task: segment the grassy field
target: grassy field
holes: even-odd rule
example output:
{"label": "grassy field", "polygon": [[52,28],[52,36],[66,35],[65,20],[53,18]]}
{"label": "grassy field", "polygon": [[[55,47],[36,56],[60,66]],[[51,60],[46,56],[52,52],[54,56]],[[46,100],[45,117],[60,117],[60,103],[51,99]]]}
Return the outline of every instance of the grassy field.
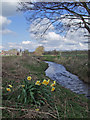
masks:
{"label": "grassy field", "polygon": [[[34,57],[26,56],[28,57],[22,56],[23,57],[19,56],[8,56],[6,57],[2,57],[2,92],[3,96],[2,103],[2,112],[3,118],[28,118],[43,119],[41,118],[55,119],[59,120],[61,118],[88,118],[88,100],[83,96],[85,95],[79,95],[70,91],[70,90],[65,88],[60,85],[59,85],[56,83],[55,89],[56,87],[55,91],[51,91],[50,84],[54,82],[51,79],[49,84],[45,86],[46,85],[43,85],[37,86],[41,88],[39,89],[38,87],[37,90],[33,92],[35,92],[35,97],[38,90],[39,90],[39,93],[37,97],[43,93],[43,96],[39,96],[41,97],[37,100],[42,100],[42,104],[36,104],[36,102],[32,101],[26,102],[22,101],[18,101],[18,97],[17,99],[18,94],[26,97],[25,89],[21,87],[19,90],[19,86],[24,84],[24,79],[28,76],[30,75],[32,78],[29,85],[32,86],[36,86],[31,84],[35,83],[38,80],[43,81],[43,79],[49,79],[45,76],[45,72],[43,72],[47,69],[48,65],[42,61]],[[7,92],[6,88],[7,88],[9,84],[13,86],[10,92]],[[24,94],[21,94],[22,90],[23,89]],[[47,97],[46,94],[45,94],[47,91]],[[34,99],[32,96],[31,99],[32,97],[34,101]],[[30,90],[32,89],[30,88],[29,88]],[[27,98],[29,97],[28,95]],[[44,94],[43,92],[44,90]]]}
{"label": "grassy field", "polygon": [[60,57],[60,55],[54,56],[48,55],[44,55],[43,57],[43,60],[51,61],[64,65],[66,69],[72,73],[77,75],[79,78],[85,82],[90,83],[90,81],[88,79],[88,52],[86,51],[69,51],[67,52],[62,52]]}

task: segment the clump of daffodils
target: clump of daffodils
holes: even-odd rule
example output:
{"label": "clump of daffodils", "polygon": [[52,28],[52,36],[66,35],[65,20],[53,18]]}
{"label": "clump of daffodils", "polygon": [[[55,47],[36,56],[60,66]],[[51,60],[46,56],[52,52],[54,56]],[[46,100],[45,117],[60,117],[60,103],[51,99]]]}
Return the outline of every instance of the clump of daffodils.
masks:
{"label": "clump of daffodils", "polygon": [[[32,77],[31,76],[27,76],[26,79],[23,80],[21,84],[21,85],[18,86],[18,90],[17,92],[18,92],[18,94],[16,94],[15,98],[16,102],[18,102],[24,104],[32,104],[37,105],[41,106],[39,105],[44,105],[46,100],[48,100],[48,102],[51,102],[52,98],[51,92],[55,91],[56,80],[55,82],[54,80],[53,84],[50,80],[51,79],[44,79],[43,81],[37,80],[36,82],[32,81]],[[13,87],[10,83],[7,88],[6,87],[6,91],[9,93],[12,92]],[[35,111],[39,111],[39,108],[36,108]],[[19,92],[18,91],[21,91]]]}
{"label": "clump of daffodils", "polygon": [[[44,82],[38,81],[36,81],[35,84],[36,85],[40,86],[41,84],[46,86],[49,85],[50,81],[50,79],[46,80],[45,78],[43,81]],[[55,81],[49,86],[51,87],[51,91],[55,91],[55,89],[56,81]],[[13,86],[9,84],[8,86],[9,87],[5,89],[10,92],[11,92],[11,89]],[[27,79],[29,81],[33,78],[30,76],[28,76]],[[22,86],[24,89],[25,85],[24,84],[20,86]]]}
{"label": "clump of daffodils", "polygon": [[[55,89],[56,81],[55,81],[50,85],[51,87],[51,91],[55,91]],[[50,79],[48,79],[48,82],[45,78],[42,83],[42,84],[47,85],[50,83]]]}

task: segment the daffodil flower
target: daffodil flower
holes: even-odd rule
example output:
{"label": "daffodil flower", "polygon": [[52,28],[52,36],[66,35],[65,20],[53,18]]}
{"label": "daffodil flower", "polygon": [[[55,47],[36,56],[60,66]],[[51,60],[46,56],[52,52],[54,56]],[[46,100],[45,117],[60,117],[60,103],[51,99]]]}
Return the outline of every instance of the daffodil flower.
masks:
{"label": "daffodil flower", "polygon": [[55,91],[55,87],[52,87],[51,91]]}
{"label": "daffodil flower", "polygon": [[49,86],[53,87],[55,86],[55,85],[54,83]]}
{"label": "daffodil flower", "polygon": [[36,81],[35,85],[41,85],[40,81]]}
{"label": "daffodil flower", "polygon": [[54,81],[54,84],[56,84],[56,81]]}
{"label": "daffodil flower", "polygon": [[20,85],[23,87],[25,87],[25,85]]}
{"label": "daffodil flower", "polygon": [[9,84],[8,86],[12,88],[12,85]]}
{"label": "daffodil flower", "polygon": [[10,92],[12,90],[10,88],[6,88],[6,90]]}
{"label": "daffodil flower", "polygon": [[35,111],[39,111],[39,109],[35,109]]}
{"label": "daffodil flower", "polygon": [[47,83],[48,81],[48,85],[50,83],[50,79],[48,79]]}
{"label": "daffodil flower", "polygon": [[31,76],[29,76],[28,75],[27,80],[31,80]]}
{"label": "daffodil flower", "polygon": [[50,81],[48,79],[48,81],[44,79],[42,83],[42,84],[47,85],[48,85]]}

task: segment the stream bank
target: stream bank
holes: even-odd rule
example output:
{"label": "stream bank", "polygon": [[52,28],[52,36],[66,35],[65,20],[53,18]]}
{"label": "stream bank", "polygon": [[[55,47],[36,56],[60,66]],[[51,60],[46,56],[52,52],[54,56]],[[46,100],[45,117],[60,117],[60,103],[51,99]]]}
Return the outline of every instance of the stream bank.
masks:
{"label": "stream bank", "polygon": [[79,94],[84,94],[86,96],[90,96],[87,94],[89,94],[88,90],[90,87],[90,85],[89,85],[85,83],[81,80],[75,75],[67,71],[63,65],[52,62],[44,61],[49,64],[47,65],[49,66],[46,71],[45,70],[46,76],[47,76],[53,80],[57,81],[57,82],[63,86],[63,87],[68,88],[72,91]]}

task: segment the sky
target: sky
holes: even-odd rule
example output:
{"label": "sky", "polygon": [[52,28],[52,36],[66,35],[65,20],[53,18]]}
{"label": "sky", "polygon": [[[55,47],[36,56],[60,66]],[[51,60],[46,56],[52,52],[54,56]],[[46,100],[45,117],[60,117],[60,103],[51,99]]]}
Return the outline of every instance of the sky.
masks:
{"label": "sky", "polygon": [[[0,41],[0,50],[19,49],[17,50],[23,49],[21,50],[28,49],[29,51],[33,51],[39,46],[44,46],[45,50],[47,51],[56,49],[57,50],[65,51],[68,50],[88,50],[88,44],[86,42],[89,40],[83,36],[84,32],[84,30],[82,29],[77,30],[76,32],[72,32],[68,31],[66,36],[63,36],[54,31],[54,27],[55,26],[51,25],[51,30],[47,32],[47,33],[41,41],[40,37],[39,35],[37,39],[36,40],[36,36],[30,32],[31,30],[36,31],[34,30],[38,29],[42,31],[46,26],[41,27],[41,23],[40,22],[36,28],[35,24],[36,20],[35,22],[34,20],[32,24],[28,24],[28,23],[25,17],[25,14],[16,11],[18,3],[16,2],[19,0],[14,0],[12,3],[12,0],[9,0],[7,3],[6,0],[3,0],[2,3],[2,13],[0,13],[0,36],[2,36],[2,38]],[[44,23],[49,21],[49,19],[45,18],[44,18],[42,22]],[[68,20],[63,20],[62,23],[68,22]]]}

